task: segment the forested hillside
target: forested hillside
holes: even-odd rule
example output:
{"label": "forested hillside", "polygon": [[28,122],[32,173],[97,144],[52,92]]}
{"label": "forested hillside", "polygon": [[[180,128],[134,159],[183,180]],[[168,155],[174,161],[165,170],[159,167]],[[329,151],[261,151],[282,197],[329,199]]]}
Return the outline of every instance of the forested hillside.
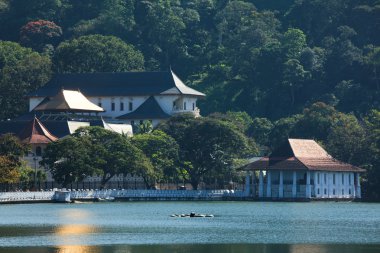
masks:
{"label": "forested hillside", "polygon": [[[20,103],[20,97],[44,84],[55,72],[109,72],[143,70],[149,71],[173,69],[187,84],[207,94],[207,98],[199,104],[203,115],[228,111],[245,112],[237,115],[246,123],[246,134],[254,138],[257,143],[273,148],[289,136],[318,139],[335,157],[369,169],[369,177],[375,178],[372,187],[380,185],[380,79],[380,0],[248,0],[244,1],[222,0],[71,0],[0,0],[0,119],[12,118],[27,111],[26,103]],[[213,114],[212,117],[228,117],[223,115]],[[229,114],[230,119],[237,114]]]}

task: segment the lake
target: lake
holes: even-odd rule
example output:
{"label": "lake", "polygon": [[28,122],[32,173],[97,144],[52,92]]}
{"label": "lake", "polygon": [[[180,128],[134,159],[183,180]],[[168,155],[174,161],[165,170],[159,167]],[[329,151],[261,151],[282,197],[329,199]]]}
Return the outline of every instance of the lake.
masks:
{"label": "lake", "polygon": [[[56,204],[0,205],[0,252],[55,252],[59,253],[78,252],[123,252],[134,253],[157,252],[198,252],[202,253],[261,252],[287,252],[291,253],[312,252],[340,252],[365,253],[380,252],[380,204],[370,203],[319,202],[301,203],[271,202],[110,202],[106,203]],[[191,213],[215,214],[213,218],[172,218],[171,214]]]}

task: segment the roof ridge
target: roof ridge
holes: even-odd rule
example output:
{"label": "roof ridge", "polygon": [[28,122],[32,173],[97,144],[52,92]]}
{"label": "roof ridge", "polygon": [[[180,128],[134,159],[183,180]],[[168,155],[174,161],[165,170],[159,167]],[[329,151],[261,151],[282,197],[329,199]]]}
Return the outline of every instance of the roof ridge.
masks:
{"label": "roof ridge", "polygon": [[302,166],[304,166],[309,170],[311,170],[303,161],[298,158],[299,157],[294,156],[294,158],[302,164],[304,165]]}

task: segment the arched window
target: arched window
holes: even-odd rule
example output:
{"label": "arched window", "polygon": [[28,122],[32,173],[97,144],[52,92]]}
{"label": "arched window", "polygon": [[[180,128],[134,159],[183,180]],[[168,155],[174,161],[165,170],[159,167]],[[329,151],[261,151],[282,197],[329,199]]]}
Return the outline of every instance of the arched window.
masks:
{"label": "arched window", "polygon": [[36,146],[36,156],[41,156],[42,154],[42,149],[39,145],[37,148]]}

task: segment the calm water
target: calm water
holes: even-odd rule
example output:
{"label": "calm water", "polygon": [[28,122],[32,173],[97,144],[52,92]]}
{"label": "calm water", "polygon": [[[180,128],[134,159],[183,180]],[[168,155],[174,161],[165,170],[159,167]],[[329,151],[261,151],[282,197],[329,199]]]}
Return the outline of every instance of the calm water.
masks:
{"label": "calm water", "polygon": [[[118,203],[56,204],[0,205],[0,252],[57,252],[61,253],[74,252],[127,252],[134,253],[157,252],[208,252],[228,253],[233,252],[287,252],[291,253],[310,252],[363,252],[367,253],[380,252],[380,204],[319,202],[305,203],[236,202],[122,202]],[[192,211],[215,214],[215,218],[171,218],[170,214],[188,213]]]}

